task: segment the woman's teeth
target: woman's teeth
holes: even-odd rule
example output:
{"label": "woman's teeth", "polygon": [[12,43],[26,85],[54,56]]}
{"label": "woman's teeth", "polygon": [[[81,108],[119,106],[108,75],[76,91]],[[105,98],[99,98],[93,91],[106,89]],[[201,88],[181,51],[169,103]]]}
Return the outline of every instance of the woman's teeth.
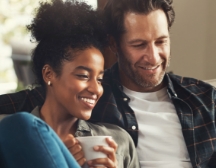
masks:
{"label": "woman's teeth", "polygon": [[88,103],[93,104],[97,101],[96,100],[87,98],[81,98],[82,101],[83,99],[83,101]]}

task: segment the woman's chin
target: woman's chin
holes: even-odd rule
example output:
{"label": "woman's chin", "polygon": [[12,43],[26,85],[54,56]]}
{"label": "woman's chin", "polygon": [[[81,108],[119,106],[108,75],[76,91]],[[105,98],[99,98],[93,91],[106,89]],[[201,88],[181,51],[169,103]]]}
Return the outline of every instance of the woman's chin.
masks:
{"label": "woman's chin", "polygon": [[83,116],[79,119],[85,120],[89,120],[91,116],[91,112],[90,115],[81,115]]}
{"label": "woman's chin", "polygon": [[81,120],[89,120],[90,118],[91,117],[86,117]]}

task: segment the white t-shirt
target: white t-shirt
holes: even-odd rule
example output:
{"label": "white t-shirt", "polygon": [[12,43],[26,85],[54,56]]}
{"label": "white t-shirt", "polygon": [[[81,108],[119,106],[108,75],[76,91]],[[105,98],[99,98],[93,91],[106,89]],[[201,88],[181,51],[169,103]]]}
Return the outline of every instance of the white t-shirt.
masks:
{"label": "white t-shirt", "polygon": [[145,93],[132,91],[124,87],[124,92],[132,100],[128,103],[135,113],[139,128],[139,134],[137,150],[140,162],[142,168],[192,168],[189,156],[184,139],[182,132],[182,128],[174,106],[168,96],[167,89],[168,88],[164,88],[158,91],[154,92],[149,92]]}

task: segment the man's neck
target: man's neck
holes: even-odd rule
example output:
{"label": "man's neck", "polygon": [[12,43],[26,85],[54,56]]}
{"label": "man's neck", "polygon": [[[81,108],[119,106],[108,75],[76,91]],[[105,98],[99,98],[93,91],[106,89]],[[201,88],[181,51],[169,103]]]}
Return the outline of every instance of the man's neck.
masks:
{"label": "man's neck", "polygon": [[165,78],[163,78],[163,79],[158,85],[154,86],[152,86],[146,87],[138,84],[131,79],[130,79],[127,77],[126,77],[124,73],[121,73],[121,71],[119,71],[120,81],[122,85],[129,89],[133,91],[140,92],[154,92],[159,90],[165,87],[166,85],[167,87],[167,82]]}
{"label": "man's neck", "polygon": [[165,82],[160,83],[159,85],[152,87],[141,87],[143,88],[139,87],[128,87],[128,86],[123,84],[123,86],[124,86],[129,89],[133,91],[140,92],[155,92],[159,90],[160,90],[166,86]]}

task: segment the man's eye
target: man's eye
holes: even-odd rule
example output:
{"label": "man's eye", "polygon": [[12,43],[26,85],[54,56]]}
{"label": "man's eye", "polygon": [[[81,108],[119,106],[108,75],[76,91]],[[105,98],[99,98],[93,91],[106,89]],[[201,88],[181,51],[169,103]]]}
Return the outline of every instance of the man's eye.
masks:
{"label": "man's eye", "polygon": [[159,40],[161,41],[156,41],[156,44],[163,44],[167,42],[164,40]]}
{"label": "man's eye", "polygon": [[146,42],[141,43],[132,45],[134,48],[144,48],[149,44]]}
{"label": "man's eye", "polygon": [[144,46],[144,44],[136,44],[138,45],[133,45],[133,47],[137,47],[135,48],[140,47]]}

